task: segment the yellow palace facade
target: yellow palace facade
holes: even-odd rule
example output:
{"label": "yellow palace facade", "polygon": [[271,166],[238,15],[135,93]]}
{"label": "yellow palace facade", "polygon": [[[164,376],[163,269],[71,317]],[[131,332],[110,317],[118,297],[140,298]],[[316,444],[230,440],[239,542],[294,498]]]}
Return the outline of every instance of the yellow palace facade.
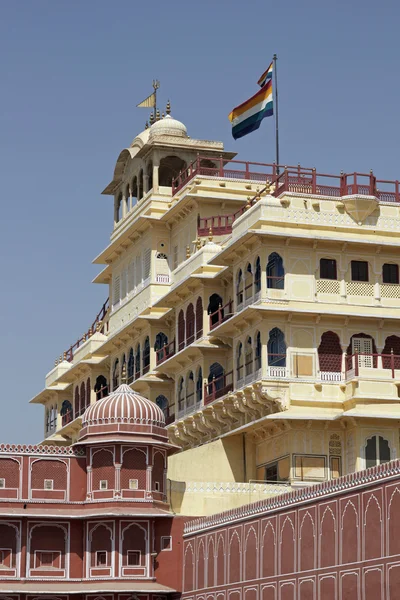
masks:
{"label": "yellow palace facade", "polygon": [[141,133],[119,155],[112,180],[103,193],[113,198],[113,231],[108,245],[94,261],[103,268],[93,282],[107,286],[109,298],[84,336],[62,354],[46,377],[44,390],[30,401],[45,406],[44,444],[69,445],[78,439],[83,411],[126,379],[131,388],[160,405],[166,416],[170,441],[183,449],[168,460],[168,488],[173,511],[192,515],[209,514],[296,487],[324,481],[396,458],[399,452],[400,296],[398,240],[400,229],[399,182],[378,181],[373,173],[326,175],[302,168],[240,162],[218,142],[190,138],[184,125],[167,114]]}

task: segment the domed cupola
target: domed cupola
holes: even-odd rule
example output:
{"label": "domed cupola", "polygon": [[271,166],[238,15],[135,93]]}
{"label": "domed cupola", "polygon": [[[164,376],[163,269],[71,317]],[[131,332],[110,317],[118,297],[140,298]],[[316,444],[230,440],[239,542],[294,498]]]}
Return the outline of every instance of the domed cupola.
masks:
{"label": "domed cupola", "polygon": [[149,141],[153,140],[155,137],[164,136],[184,137],[186,138],[188,137],[187,130],[186,126],[181,122],[175,119],[169,114],[154,123],[149,129]]}
{"label": "domed cupola", "polygon": [[122,383],[116,390],[106,397],[89,406],[83,415],[79,443],[93,443],[100,439],[118,441],[131,441],[135,438],[153,443],[158,441],[164,444],[169,441],[165,425],[165,417],[161,409],[153,402],[136,393],[127,384]]}

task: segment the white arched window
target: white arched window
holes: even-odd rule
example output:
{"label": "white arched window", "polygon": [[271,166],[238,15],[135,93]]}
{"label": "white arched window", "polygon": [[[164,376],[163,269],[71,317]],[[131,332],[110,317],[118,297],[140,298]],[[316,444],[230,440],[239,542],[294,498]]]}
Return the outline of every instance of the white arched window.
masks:
{"label": "white arched window", "polygon": [[368,468],[381,464],[389,462],[391,459],[391,453],[389,443],[386,439],[379,435],[374,435],[367,440],[365,447],[365,456],[366,468]]}

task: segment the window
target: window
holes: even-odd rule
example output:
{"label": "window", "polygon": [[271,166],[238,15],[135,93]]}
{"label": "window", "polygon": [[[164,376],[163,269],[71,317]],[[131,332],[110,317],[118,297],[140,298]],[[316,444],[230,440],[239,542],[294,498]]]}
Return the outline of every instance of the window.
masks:
{"label": "window", "polygon": [[381,436],[373,436],[367,440],[365,450],[366,468],[368,468],[381,464],[389,462],[391,458],[391,454],[389,444],[389,442]]}
{"label": "window", "polygon": [[396,264],[389,264],[387,263],[383,265],[383,270],[382,277],[383,283],[390,284],[399,284],[399,272],[398,265]]}
{"label": "window", "polygon": [[129,550],[127,553],[127,562],[128,566],[140,566],[141,552],[139,551],[133,550]]}
{"label": "window", "polygon": [[106,480],[100,480],[100,490],[107,490],[108,488],[108,481]]}
{"label": "window", "polygon": [[267,288],[272,289],[284,289],[284,278],[285,274],[282,257],[275,252],[269,255],[266,269],[267,281]]}
{"label": "window", "polygon": [[10,565],[10,560],[11,550],[9,549],[1,549],[0,552],[0,566],[3,567],[9,567]]}
{"label": "window", "polygon": [[265,481],[270,482],[280,482],[289,480],[290,474],[290,461],[289,456],[286,456],[268,464],[260,469],[257,478],[264,479]]}
{"label": "window", "polygon": [[5,487],[5,478],[0,478],[0,489],[4,489]]}
{"label": "window", "polygon": [[174,246],[173,249],[173,270],[177,268],[178,264],[178,246]]}
{"label": "window", "polygon": [[296,455],[293,457],[294,461],[294,477],[301,480],[322,480],[326,479],[326,457],[322,455]]}
{"label": "window", "polygon": [[172,549],[172,537],[170,536],[162,536],[161,539],[161,550],[164,551],[171,551]]}
{"label": "window", "polygon": [[44,490],[53,490],[54,488],[54,480],[50,479],[45,479],[44,482]]}
{"label": "window", "polygon": [[53,553],[51,552],[40,552],[39,555],[39,566],[42,567],[52,567],[53,565]]}
{"label": "window", "polygon": [[322,258],[320,261],[320,278],[322,279],[337,280],[337,273],[336,260],[332,259],[328,259]]}
{"label": "window", "polygon": [[365,261],[351,261],[351,273],[352,281],[368,282],[369,279],[368,274],[368,263]]}
{"label": "window", "polygon": [[105,551],[97,551],[96,554],[96,566],[98,567],[107,566],[107,552]]}
{"label": "window", "polygon": [[157,481],[154,482],[155,490],[156,491],[160,491],[160,483]]}
{"label": "window", "polygon": [[118,304],[120,300],[120,275],[116,275],[115,277],[114,275],[113,288],[113,304],[114,306]]}
{"label": "window", "polygon": [[138,488],[138,479],[129,479],[129,489],[132,490],[137,490]]}

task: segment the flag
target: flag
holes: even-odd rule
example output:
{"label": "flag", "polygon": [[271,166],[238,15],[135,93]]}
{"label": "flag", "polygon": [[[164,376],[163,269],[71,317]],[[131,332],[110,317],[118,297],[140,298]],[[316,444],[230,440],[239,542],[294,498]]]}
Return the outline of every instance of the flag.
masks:
{"label": "flag", "polygon": [[273,63],[272,61],[268,68],[262,75],[259,79],[257,83],[262,87],[270,80],[272,80],[273,68]]}
{"label": "flag", "polygon": [[257,93],[237,107],[233,109],[229,115],[229,119],[232,124],[232,134],[235,140],[240,138],[258,129],[262,120],[266,117],[273,115],[273,106],[272,79],[269,80]]}
{"label": "flag", "polygon": [[155,107],[156,103],[156,95],[154,91],[152,94],[147,97],[147,98],[137,105],[137,107],[147,107],[145,108],[153,107],[151,108]]}

